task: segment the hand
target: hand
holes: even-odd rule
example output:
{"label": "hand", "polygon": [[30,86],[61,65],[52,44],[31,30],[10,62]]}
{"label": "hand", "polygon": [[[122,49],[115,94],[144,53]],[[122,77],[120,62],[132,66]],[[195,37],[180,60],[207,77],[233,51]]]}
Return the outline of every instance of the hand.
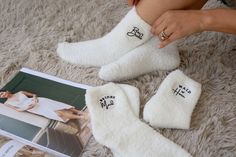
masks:
{"label": "hand", "polygon": [[159,36],[159,39],[162,31],[163,31],[167,38],[163,40],[161,38],[160,48],[164,47],[168,44],[178,39],[189,35],[195,33],[200,32],[204,30],[203,23],[204,16],[203,11],[193,10],[186,11],[184,10],[178,10],[174,11],[168,11],[161,15],[154,23],[151,30],[153,34]]}
{"label": "hand", "polygon": [[27,109],[24,110],[28,110],[34,108],[36,105],[36,103],[29,105]]}
{"label": "hand", "polygon": [[137,5],[140,0],[128,0],[128,5],[130,6]]}
{"label": "hand", "polygon": [[32,102],[36,104],[37,102],[38,104],[38,100],[37,95],[34,95],[32,99]]}
{"label": "hand", "polygon": [[32,103],[32,104],[36,105],[38,103],[38,99],[35,97],[33,97],[31,101]]}

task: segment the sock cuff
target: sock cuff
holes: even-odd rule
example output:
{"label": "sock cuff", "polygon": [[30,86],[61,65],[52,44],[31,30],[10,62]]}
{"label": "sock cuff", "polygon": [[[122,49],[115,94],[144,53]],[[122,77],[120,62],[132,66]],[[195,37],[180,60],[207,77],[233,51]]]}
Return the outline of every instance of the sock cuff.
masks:
{"label": "sock cuff", "polygon": [[[87,107],[91,113],[91,119],[93,119],[94,115],[101,116],[103,116],[99,114],[105,111],[110,111],[109,114],[113,114],[111,113],[117,111],[121,112],[123,111],[125,112],[130,110],[136,117],[139,117],[140,100],[139,99],[139,90],[135,87],[128,85],[111,83],[87,89],[86,92],[85,98]],[[122,103],[119,105],[117,105],[117,102]]]}
{"label": "sock cuff", "polygon": [[127,14],[119,24],[120,26],[121,24],[121,28],[125,28],[125,32],[126,31],[128,36],[130,37],[135,36],[144,41],[146,41],[150,39],[153,36],[151,32],[151,25],[150,25],[145,21],[141,18],[137,12],[135,7],[133,7]]}
{"label": "sock cuff", "polygon": [[[172,86],[172,91],[174,95],[182,97],[181,101],[182,101],[193,105],[188,106],[192,109],[196,104],[200,96],[201,92],[201,84],[192,79],[179,70],[174,70],[176,71],[171,72],[164,81],[161,85],[159,89],[165,89],[169,84],[169,87]],[[185,94],[187,95],[184,95]]]}
{"label": "sock cuff", "polygon": [[136,7],[134,7],[131,9],[130,16],[133,18],[135,18],[133,19],[139,21],[139,24],[143,26],[143,27],[151,30],[151,25],[149,24],[141,17],[140,16],[137,11]]}
{"label": "sock cuff", "polygon": [[131,109],[132,111],[136,117],[139,117],[140,107],[140,99],[139,95],[140,95],[138,88],[135,87],[130,85],[124,84],[117,84],[126,95],[128,97],[130,104]]}
{"label": "sock cuff", "polygon": [[[101,106],[98,105],[101,98],[106,97],[109,99],[110,95],[108,94],[115,93],[120,90],[118,86],[117,86],[113,83],[108,83],[108,84],[101,86],[93,87],[86,90],[85,98],[86,102],[86,104],[89,110],[93,112],[94,111],[98,111],[102,109],[100,109],[101,107],[103,108],[102,104]],[[106,107],[108,106],[103,106]]]}
{"label": "sock cuff", "polygon": [[201,84],[194,80],[189,77],[182,72],[182,71],[178,69],[174,71],[169,74],[166,79],[170,78],[171,79],[176,82],[190,82],[191,84],[194,88],[199,88],[197,89],[201,88]]}

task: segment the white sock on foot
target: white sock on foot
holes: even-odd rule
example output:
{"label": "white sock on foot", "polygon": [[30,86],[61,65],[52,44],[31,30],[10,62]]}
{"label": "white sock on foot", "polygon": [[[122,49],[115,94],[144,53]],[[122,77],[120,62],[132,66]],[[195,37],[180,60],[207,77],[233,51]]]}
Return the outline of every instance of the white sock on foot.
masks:
{"label": "white sock on foot", "polygon": [[[86,103],[88,107],[90,115],[93,134],[96,140],[100,143],[115,151],[119,156],[124,157],[158,157],[156,156],[165,157],[191,157],[191,155],[180,147],[160,134],[144,123],[139,120],[132,112],[128,98],[124,93],[124,91],[118,86],[113,83],[108,84],[103,86],[91,88],[86,91]],[[104,104],[109,104],[107,109]]]}
{"label": "white sock on foot", "polygon": [[149,41],[142,45],[134,49],[117,60],[107,65],[102,66],[99,75],[100,78],[107,81],[120,81],[122,80],[134,78],[140,75],[151,72],[157,70],[170,70],[175,68],[179,66],[180,60],[179,53],[176,45],[173,43],[161,49],[158,48],[160,41],[158,37],[154,37],[149,40]]}
{"label": "white sock on foot", "polygon": [[66,42],[58,44],[57,52],[60,57],[66,61],[77,64],[95,66],[101,66],[110,63],[136,47],[144,43],[149,39],[150,39],[152,35],[150,31],[151,26],[144,21],[140,17],[137,13],[134,7],[121,21],[112,31],[103,37],[95,40],[86,41],[75,43],[66,43]]}
{"label": "white sock on foot", "polygon": [[153,127],[168,128],[189,129],[191,120],[191,116],[194,108],[200,96],[201,92],[201,85],[197,82],[186,76],[183,72],[179,70],[175,70],[169,74],[161,84],[157,92],[146,104],[144,108],[143,116],[144,120],[150,123]]}

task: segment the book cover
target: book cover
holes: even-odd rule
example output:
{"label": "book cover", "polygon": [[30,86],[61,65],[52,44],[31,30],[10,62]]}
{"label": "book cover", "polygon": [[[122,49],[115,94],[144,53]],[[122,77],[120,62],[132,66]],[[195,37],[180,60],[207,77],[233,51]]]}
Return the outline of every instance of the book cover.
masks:
{"label": "book cover", "polygon": [[85,97],[86,89],[90,87],[85,85],[65,80],[49,75],[25,68],[22,68],[13,79],[2,88],[0,97],[0,134],[19,141],[25,144],[41,149],[57,156],[65,156],[78,157],[87,143],[91,135],[91,133],[88,120],[84,117],[82,115],[87,112],[85,101]]}

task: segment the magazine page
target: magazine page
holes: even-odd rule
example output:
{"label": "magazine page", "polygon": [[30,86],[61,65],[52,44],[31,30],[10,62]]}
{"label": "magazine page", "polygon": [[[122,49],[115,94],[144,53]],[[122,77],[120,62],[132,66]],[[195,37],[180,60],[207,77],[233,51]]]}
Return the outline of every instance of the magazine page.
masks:
{"label": "magazine page", "polygon": [[0,157],[53,157],[53,155],[47,153],[29,145],[24,144],[15,140],[2,136],[0,136]]}
{"label": "magazine page", "polygon": [[91,133],[88,118],[88,112],[85,103],[85,97],[86,89],[90,87],[65,80],[49,75],[28,69],[23,68],[11,81],[4,86],[0,92],[0,133],[19,141],[44,150],[54,154],[57,156],[65,156],[78,157],[87,143],[91,135]]}

